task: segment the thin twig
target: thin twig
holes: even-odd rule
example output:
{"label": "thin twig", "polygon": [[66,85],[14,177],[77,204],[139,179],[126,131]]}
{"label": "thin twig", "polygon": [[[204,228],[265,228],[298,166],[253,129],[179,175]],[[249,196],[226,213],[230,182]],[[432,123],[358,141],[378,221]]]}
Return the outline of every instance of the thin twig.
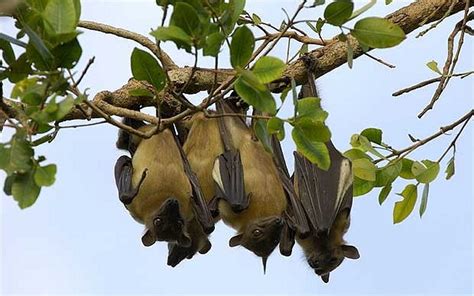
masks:
{"label": "thin twig", "polygon": [[85,76],[90,67],[94,62],[95,60],[95,56],[90,59],[89,59],[87,64],[80,76],[78,80],[73,84],[74,89],[75,88],[80,84],[82,80]]}
{"label": "thin twig", "polygon": [[[454,6],[457,2],[457,0],[451,0],[451,4],[450,6],[443,16],[443,17],[433,24],[427,29],[419,33],[415,38],[417,38],[421,37],[427,33],[431,30],[435,28],[446,18],[450,15],[454,7]],[[440,8],[439,6],[437,9],[433,11],[433,13],[429,16],[420,24],[421,26],[425,24],[427,20],[431,18]]]}
{"label": "thin twig", "polygon": [[[435,78],[424,81],[412,86],[405,88],[393,93],[392,96],[399,96],[405,93],[407,93],[416,89],[418,89],[433,83],[438,82],[442,79],[443,75],[439,77]],[[450,75],[453,77],[459,77],[460,75],[461,79],[466,77],[472,74],[474,74],[474,71],[468,71],[470,72],[458,73]]]}
{"label": "thin twig", "polygon": [[326,44],[325,41],[321,41],[320,39],[315,39],[308,36],[304,36],[300,35],[296,32],[292,31],[288,31],[283,34],[277,33],[267,35],[256,38],[256,41],[266,40],[267,39],[271,41],[272,41],[280,37],[281,38],[286,38],[293,39],[302,43],[311,44],[313,44],[323,46]]}
{"label": "thin twig", "polygon": [[396,66],[388,63],[379,58],[376,57],[366,52],[363,53],[363,54],[372,59],[376,61],[377,62],[381,63],[381,64],[386,66],[390,68],[396,68]]}
{"label": "thin twig", "polygon": [[462,126],[458,133],[450,144],[444,152],[440,157],[438,160],[438,162],[441,162],[442,160],[452,147],[453,148],[455,149],[456,142],[469,122],[469,120],[466,120]]}
{"label": "thin twig", "polygon": [[449,125],[440,128],[440,130],[434,134],[410,146],[403,149],[394,151],[389,155],[384,158],[386,159],[379,159],[375,161],[374,160],[374,164],[393,157],[402,158],[406,156],[413,151],[419,147],[433,140],[458,126],[466,121],[470,121],[471,118],[474,114],[474,109],[471,109],[468,113],[453,123]]}
{"label": "thin twig", "polygon": [[58,125],[57,127],[60,129],[78,128],[80,128],[85,127],[98,125],[103,124],[108,122],[105,120],[103,121],[101,121],[87,124],[73,125],[62,126]]}
{"label": "thin twig", "polygon": [[251,115],[240,113],[217,113],[219,114],[213,113],[205,112],[205,116],[209,118],[213,118],[230,117],[250,118],[257,119],[265,119],[267,120],[272,118],[271,116],[257,115]]}
{"label": "thin twig", "polygon": [[[433,95],[431,100],[427,106],[418,114],[418,118],[423,117],[429,110],[433,109],[433,107],[436,102],[440,97],[450,79],[451,79],[449,75],[453,73],[460,54],[464,39],[465,30],[465,26],[468,21],[474,19],[474,12],[468,15],[470,4],[470,0],[467,0],[465,6],[465,12],[463,20],[457,23],[453,31],[450,35],[448,39],[448,52],[444,67],[443,68],[443,75],[440,80],[438,86]],[[454,39],[456,35],[461,32],[456,53],[453,58]]]}

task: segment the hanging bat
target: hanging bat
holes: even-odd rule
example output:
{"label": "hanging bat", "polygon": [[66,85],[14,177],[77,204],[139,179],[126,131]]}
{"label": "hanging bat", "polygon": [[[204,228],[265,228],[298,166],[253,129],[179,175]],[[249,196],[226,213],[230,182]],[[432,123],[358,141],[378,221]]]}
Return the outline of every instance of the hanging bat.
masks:
{"label": "hanging bat", "polygon": [[[224,150],[220,135],[217,119],[213,118],[207,118],[203,112],[198,112],[191,117],[186,124],[189,129],[183,148],[192,170],[196,175],[201,186],[205,201],[208,205],[216,194],[216,187],[212,175],[214,163],[218,156],[225,152]],[[168,244],[169,250],[168,265],[174,267],[186,258],[191,259],[197,252],[204,254],[208,252],[211,247],[208,237],[197,225],[193,225],[190,229],[191,241],[191,246],[187,247],[183,247],[173,243]],[[215,222],[217,222],[218,218],[215,210],[214,212],[215,216]]]}
{"label": "hanging bat", "polygon": [[[282,215],[287,205],[286,197],[279,179],[279,175],[272,158],[271,154],[266,151],[261,143],[252,139],[252,134],[245,121],[238,117],[231,117],[227,116],[218,118],[224,146],[226,152],[217,159],[214,166],[213,175],[214,179],[218,185],[218,209],[221,219],[228,225],[237,231],[237,235],[231,238],[229,242],[230,247],[242,246],[261,257],[265,273],[267,259],[279,243],[283,222]],[[218,113],[236,113],[241,111],[232,109],[227,102],[219,102],[218,107]]]}
{"label": "hanging bat", "polygon": [[[294,152],[295,160],[295,167],[294,184],[310,226],[311,234],[306,238],[296,237],[297,242],[302,248],[309,264],[325,283],[329,282],[329,273],[339,266],[345,258],[358,259],[360,255],[356,247],[346,244],[343,238],[350,225],[350,211],[352,206],[353,194],[352,184],[353,178],[351,162],[336,149],[332,142],[328,141],[326,145],[328,149],[331,162],[329,169],[326,171],[319,168],[298,152]],[[301,88],[300,97],[318,97],[312,71],[308,71],[308,83]]]}
{"label": "hanging bat", "polygon": [[[115,177],[120,199],[135,220],[145,225],[145,232],[142,238],[142,243],[146,246],[151,246],[157,241],[163,241],[174,242],[183,247],[188,247],[192,245],[191,238],[187,229],[189,225],[194,219],[198,221],[206,233],[212,232],[214,225],[208,209],[200,191],[199,183],[190,170],[180,146],[173,132],[169,129],[166,129],[148,139],[142,139],[137,136],[132,136],[124,131],[120,132],[116,147],[128,150],[132,157],[122,156],[118,159],[115,168]],[[144,132],[153,127],[126,118],[125,123]]]}

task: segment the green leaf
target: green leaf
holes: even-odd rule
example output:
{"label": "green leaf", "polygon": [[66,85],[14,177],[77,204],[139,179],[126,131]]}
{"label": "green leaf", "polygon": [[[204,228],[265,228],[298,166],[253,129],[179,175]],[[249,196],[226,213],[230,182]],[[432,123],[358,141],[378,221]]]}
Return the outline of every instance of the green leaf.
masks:
{"label": "green leaf", "polygon": [[251,105],[260,111],[273,115],[276,113],[276,104],[274,99],[269,90],[261,91],[254,88],[241,78],[238,78],[234,84],[234,88],[240,97],[247,103]]}
{"label": "green leaf", "polygon": [[153,30],[150,34],[158,40],[163,41],[171,41],[175,43],[178,48],[184,48],[187,52],[191,52],[192,39],[186,32],[179,27],[175,26],[170,26],[168,27],[160,27],[154,31]]}
{"label": "green leaf", "polygon": [[268,120],[267,125],[268,132],[271,134],[276,134],[277,137],[279,141],[282,141],[283,140],[285,136],[284,121],[277,117],[273,117]]}
{"label": "green leaf", "polygon": [[5,180],[3,189],[6,195],[11,196],[12,194],[12,187],[16,177],[16,174],[11,174],[13,175],[8,176]]}
{"label": "green leaf", "polygon": [[412,167],[412,172],[414,175],[417,181],[421,183],[429,183],[436,179],[440,169],[440,166],[438,162],[434,162],[429,160],[424,160],[420,163],[421,162],[415,162]]}
{"label": "green leaf", "polygon": [[43,66],[41,70],[47,70],[51,69],[53,62],[54,58],[52,54],[43,41],[27,24],[23,24],[26,33],[30,39],[29,42],[29,46],[27,46],[27,51],[28,57],[36,56],[36,53],[41,60],[34,60],[35,64]]}
{"label": "green leaf", "polygon": [[174,26],[180,27],[183,31],[187,33],[187,34],[196,38],[201,34],[202,28],[199,18],[198,14],[194,8],[194,7],[184,2],[177,2],[174,7],[174,10],[172,15],[170,24]]}
{"label": "green leaf", "polygon": [[366,137],[362,135],[355,134],[351,136],[350,144],[355,148],[361,149],[361,150],[369,152],[381,158],[385,158],[382,154],[375,150],[370,142]]}
{"label": "green leaf", "polygon": [[404,158],[402,160],[402,169],[399,176],[405,179],[415,179],[415,175],[412,172],[412,167],[414,163],[414,161],[410,159]]}
{"label": "green leaf", "polygon": [[257,76],[261,83],[268,83],[281,77],[287,65],[281,60],[277,58],[269,56],[263,56],[256,62],[252,70],[253,73]]}
{"label": "green leaf", "polygon": [[318,121],[323,122],[327,119],[328,113],[322,109],[320,103],[321,99],[314,97],[308,97],[296,101],[296,110],[299,118],[308,118],[314,121]]}
{"label": "green leaf", "polygon": [[385,201],[392,189],[392,184],[390,183],[381,189],[378,199],[380,205],[382,205],[384,201]]}
{"label": "green leaf", "polygon": [[56,165],[52,164],[43,167],[39,166],[37,167],[34,175],[34,179],[37,185],[41,187],[44,186],[51,186],[55,181],[55,177],[57,169]]}
{"label": "green leaf", "polygon": [[352,163],[352,167],[354,175],[355,176],[363,180],[375,182],[373,181],[376,181],[376,171],[377,169],[375,165],[369,160],[365,158],[361,158],[359,159],[355,159]]}
{"label": "green leaf", "polygon": [[309,141],[314,142],[328,142],[331,138],[331,133],[329,129],[323,122],[319,121],[314,121],[307,117],[298,117],[294,124],[295,129],[298,129],[300,133],[302,133]]}
{"label": "green leaf", "polygon": [[426,64],[428,68],[437,73],[441,75],[443,75],[441,71],[440,71],[438,67],[438,63],[435,61],[433,60],[431,61]]}
{"label": "green leaf", "polygon": [[66,98],[59,103],[58,104],[58,108],[54,116],[55,120],[59,120],[66,116],[69,113],[73,107],[75,102],[73,97],[71,96],[67,96]]}
{"label": "green leaf", "polygon": [[388,164],[384,167],[377,170],[376,175],[376,179],[375,186],[378,187],[383,187],[393,182],[399,175],[402,169],[403,165],[402,166],[402,161],[395,161],[393,162]]}
{"label": "green leaf", "polygon": [[18,133],[12,137],[10,144],[10,148],[7,152],[8,158],[7,172],[15,172],[24,173],[31,170],[32,164],[31,158],[32,158],[34,153],[28,142],[26,140],[25,135]]}
{"label": "green leaf", "polygon": [[419,210],[420,218],[421,218],[426,210],[428,200],[429,188],[429,183],[426,183],[423,190],[421,203],[420,206]]}
{"label": "green leaf", "polygon": [[351,1],[342,0],[338,0],[329,4],[326,8],[324,12],[324,17],[329,24],[336,26],[340,26],[344,24],[351,17],[354,5]]}
{"label": "green leaf", "polygon": [[346,42],[347,50],[347,60],[348,66],[351,70],[353,66],[353,53],[354,55],[353,49],[349,41]]}
{"label": "green leaf", "polygon": [[5,62],[9,65],[15,62],[16,58],[15,59],[15,54],[12,48],[10,43],[0,38],[0,48],[2,51],[2,56]]}
{"label": "green leaf", "polygon": [[253,12],[252,17],[253,22],[255,25],[259,25],[261,22],[261,18],[257,15],[254,13]]}
{"label": "green leaf", "polygon": [[383,133],[381,129],[373,128],[366,128],[368,129],[364,129],[360,134],[363,136],[364,136],[371,142],[379,144],[379,145],[382,144],[382,133]]}
{"label": "green leaf", "polygon": [[260,119],[259,119],[255,121],[254,127],[255,133],[257,137],[263,145],[266,150],[271,153],[272,153],[271,142],[271,137],[267,131],[266,124],[266,120]]}
{"label": "green leaf", "polygon": [[141,50],[135,47],[131,56],[131,66],[133,77],[138,80],[144,80],[150,83],[156,88],[157,92],[161,91],[164,87],[166,82],[166,78],[165,74],[163,70],[156,59],[152,55],[145,51]]}
{"label": "green leaf", "polygon": [[17,175],[11,188],[11,192],[14,198],[18,203],[19,207],[22,209],[29,207],[34,204],[36,200],[39,195],[41,188],[38,186],[36,184],[33,177],[34,171],[29,171],[28,173],[22,174]]}
{"label": "green leaf", "polygon": [[249,61],[252,55],[254,49],[255,43],[255,39],[252,32],[245,26],[237,28],[232,38],[230,51],[231,59],[231,64],[234,69],[239,68],[244,68]]}
{"label": "green leaf", "polygon": [[223,25],[223,32],[227,35],[228,35],[233,32],[234,27],[243,11],[245,6],[246,1],[244,0],[230,0],[221,18],[220,17],[220,21]]}
{"label": "green leaf", "polygon": [[49,0],[47,5],[44,11],[44,18],[50,26],[52,30],[55,34],[63,34],[72,32],[75,30],[77,22],[76,8],[75,4],[73,0]]}
{"label": "green leaf", "polygon": [[403,198],[403,200],[396,202],[394,207],[393,214],[393,220],[394,224],[401,222],[408,217],[413,210],[416,202],[417,196],[417,186],[412,184],[408,184],[405,188],[400,194]]}
{"label": "green leaf", "polygon": [[241,80],[242,79],[250,86],[254,88],[256,89],[254,90],[260,91],[262,92],[267,90],[267,86],[265,84],[261,83],[257,76],[251,71],[247,70],[240,70],[239,72],[241,76]]}
{"label": "green leaf", "polygon": [[147,89],[143,88],[136,88],[128,91],[128,93],[130,96],[141,97],[154,97],[154,94]]}
{"label": "green leaf", "polygon": [[359,196],[364,195],[370,192],[374,187],[374,182],[369,181],[365,180],[359,178],[354,176],[353,183],[353,195],[355,196]]}
{"label": "green leaf", "polygon": [[325,144],[321,142],[310,141],[300,129],[294,128],[292,132],[292,137],[296,145],[297,151],[307,158],[309,160],[320,168],[324,170],[328,170],[330,166],[330,161],[329,152]]}
{"label": "green leaf", "polygon": [[397,25],[386,19],[377,17],[369,17],[360,20],[356,23],[353,30],[351,30],[352,35],[361,43],[362,43],[373,48],[387,48],[395,46],[401,43],[405,38],[405,34],[401,28]]}
{"label": "green leaf", "polygon": [[343,155],[348,158],[352,161],[358,159],[364,158],[369,160],[370,161],[374,160],[371,157],[361,150],[357,149],[351,149],[347,151],[343,153]]}
{"label": "green leaf", "polygon": [[72,69],[76,65],[80,58],[82,54],[82,49],[76,37],[73,40],[66,43],[58,46],[51,51],[55,58],[56,66],[61,68]]}
{"label": "green leaf", "polygon": [[446,180],[448,180],[454,175],[455,171],[455,160],[454,155],[449,161],[445,171],[446,175]]}
{"label": "green leaf", "polygon": [[9,70],[6,71],[7,76],[10,82],[15,83],[24,79],[28,77],[28,75],[32,72],[31,65],[28,59],[27,53],[23,53],[12,65],[11,63]]}
{"label": "green leaf", "polygon": [[203,55],[206,56],[211,56],[216,57],[218,54],[225,39],[224,35],[220,32],[216,32],[207,36],[206,41],[206,45],[203,49]]}

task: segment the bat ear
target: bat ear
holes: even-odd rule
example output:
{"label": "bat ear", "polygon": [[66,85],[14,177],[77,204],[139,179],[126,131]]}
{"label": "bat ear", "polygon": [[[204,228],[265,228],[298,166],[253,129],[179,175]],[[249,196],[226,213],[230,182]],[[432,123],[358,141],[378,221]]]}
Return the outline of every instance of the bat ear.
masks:
{"label": "bat ear", "polygon": [[329,279],[330,273],[326,273],[326,274],[321,275],[321,279],[322,279],[324,283],[328,283],[329,281]]}
{"label": "bat ear", "polygon": [[243,236],[244,235],[240,234],[238,235],[237,235],[233,237],[229,240],[229,246],[231,247],[235,247],[241,244],[241,241]]}
{"label": "bat ear", "polygon": [[154,236],[153,236],[151,231],[147,229],[143,235],[141,239],[144,246],[148,247],[154,244],[156,240]]}
{"label": "bat ear", "polygon": [[178,240],[178,242],[177,240],[179,246],[186,247],[190,247],[191,245],[191,239],[187,236],[183,234]]}
{"label": "bat ear", "polygon": [[355,259],[361,258],[357,248],[353,246],[349,245],[342,245],[342,249],[343,253],[346,258]]}

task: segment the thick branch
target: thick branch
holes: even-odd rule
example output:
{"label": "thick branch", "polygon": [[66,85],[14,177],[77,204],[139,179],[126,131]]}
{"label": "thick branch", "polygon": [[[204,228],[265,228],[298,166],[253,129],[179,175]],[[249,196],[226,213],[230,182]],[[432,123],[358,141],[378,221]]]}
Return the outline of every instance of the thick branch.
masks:
{"label": "thick branch", "polygon": [[146,37],[140,34],[129,31],[124,29],[118,28],[112,26],[91,21],[80,21],[78,26],[87,29],[92,30],[114,35],[120,37],[127,39],[132,40],[142,45],[147,48],[155,54],[162,62],[164,67],[168,69],[173,69],[177,68],[177,66],[168,55],[159,48],[153,41]]}

